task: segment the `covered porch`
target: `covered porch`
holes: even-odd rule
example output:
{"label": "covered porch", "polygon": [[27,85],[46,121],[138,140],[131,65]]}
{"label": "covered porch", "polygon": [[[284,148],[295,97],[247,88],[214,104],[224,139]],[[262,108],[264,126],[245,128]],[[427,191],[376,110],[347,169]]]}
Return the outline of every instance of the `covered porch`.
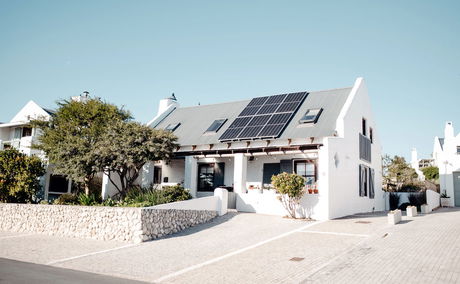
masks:
{"label": "covered porch", "polygon": [[178,155],[172,161],[153,164],[149,172],[154,176],[150,178],[163,185],[182,184],[185,188],[190,189],[192,195],[197,198],[213,195],[214,188],[223,187],[229,191],[229,208],[234,208],[242,212],[251,212],[274,215],[286,215],[286,211],[278,199],[278,195],[271,185],[271,177],[282,172],[297,173],[306,179],[305,189],[306,193],[301,203],[302,208],[298,215],[320,219],[327,215],[327,164],[320,159],[322,150],[315,146],[315,149],[303,149],[270,151],[230,153],[222,154],[193,154]]}

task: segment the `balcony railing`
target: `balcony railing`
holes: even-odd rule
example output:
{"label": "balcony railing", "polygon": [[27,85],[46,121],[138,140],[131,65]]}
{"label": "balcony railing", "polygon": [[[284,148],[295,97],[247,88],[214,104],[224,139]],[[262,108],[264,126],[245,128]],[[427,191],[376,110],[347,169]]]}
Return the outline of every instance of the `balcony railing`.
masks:
{"label": "balcony railing", "polygon": [[359,134],[359,153],[360,159],[361,159],[370,163],[371,161],[371,140],[365,136],[364,136],[361,134]]}

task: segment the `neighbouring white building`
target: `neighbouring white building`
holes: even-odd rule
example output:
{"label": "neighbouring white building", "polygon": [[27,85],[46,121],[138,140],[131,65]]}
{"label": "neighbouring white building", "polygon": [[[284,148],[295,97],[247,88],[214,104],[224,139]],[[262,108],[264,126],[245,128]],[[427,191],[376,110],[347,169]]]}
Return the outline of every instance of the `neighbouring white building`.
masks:
{"label": "neighbouring white building", "polygon": [[449,206],[460,206],[460,133],[456,137],[454,134],[454,130],[452,122],[446,122],[444,133],[444,138],[434,137],[433,157],[435,164],[439,169],[440,179],[440,187],[441,193],[446,193],[450,198],[449,202],[450,202]]}
{"label": "neighbouring white building", "polygon": [[366,86],[362,78],[358,78],[352,87],[310,92],[302,92],[255,98],[251,100],[187,107],[180,107],[174,96],[161,100],[158,113],[149,125],[154,128],[170,130],[177,136],[180,145],[175,153],[175,158],[167,162],[151,163],[145,167],[141,183],[182,184],[189,189],[194,197],[209,196],[216,187],[225,187],[234,193],[235,202],[230,202],[238,211],[282,215],[286,213],[273,190],[269,190],[272,175],[282,172],[293,172],[306,177],[306,193],[301,202],[303,214],[319,220],[330,219],[361,212],[381,211],[385,209],[385,200],[381,185],[381,148]]}
{"label": "neighbouring white building", "polygon": [[411,167],[415,170],[418,176],[419,180],[424,181],[425,177],[422,171],[422,169],[428,167],[435,166],[435,162],[434,159],[420,159],[418,158],[418,154],[416,148],[413,148],[411,152],[411,159],[410,163]]}
{"label": "neighbouring white building", "polygon": [[33,101],[29,101],[11,120],[10,122],[4,123],[0,123],[0,151],[9,148],[15,148],[27,155],[36,155],[42,159],[47,169],[46,174],[42,177],[41,182],[43,190],[42,195],[41,193],[43,199],[54,198],[61,194],[70,192],[71,188],[71,183],[65,176],[52,174],[52,166],[48,165],[46,158],[43,152],[31,147],[33,143],[37,143],[40,133],[39,129],[30,127],[30,121],[34,119],[41,119],[48,120],[53,113],[53,111],[42,107]]}

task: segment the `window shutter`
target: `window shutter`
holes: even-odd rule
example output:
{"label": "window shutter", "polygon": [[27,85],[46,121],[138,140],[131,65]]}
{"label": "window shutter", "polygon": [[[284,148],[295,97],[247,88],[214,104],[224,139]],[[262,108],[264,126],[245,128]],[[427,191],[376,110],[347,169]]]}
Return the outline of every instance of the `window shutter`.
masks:
{"label": "window shutter", "polygon": [[373,199],[375,194],[374,191],[374,176],[375,172],[374,169],[369,169],[369,198]]}
{"label": "window shutter", "polygon": [[280,171],[281,173],[285,172],[288,173],[293,173],[292,160],[280,160]]}
{"label": "window shutter", "polygon": [[359,165],[359,196],[363,196],[364,187],[363,180],[363,165]]}

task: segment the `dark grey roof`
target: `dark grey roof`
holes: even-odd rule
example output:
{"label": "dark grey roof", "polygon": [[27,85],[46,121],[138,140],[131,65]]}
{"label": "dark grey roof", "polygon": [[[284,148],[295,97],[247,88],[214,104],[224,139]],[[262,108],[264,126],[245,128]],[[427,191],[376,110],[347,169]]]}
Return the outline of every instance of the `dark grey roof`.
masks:
{"label": "dark grey roof", "polygon": [[55,113],[55,111],[50,109],[42,108],[42,109],[50,115],[54,115]]}
{"label": "dark grey roof", "polygon": [[[175,110],[164,119],[156,128],[164,128],[170,124],[175,123],[182,123],[173,133],[179,138],[179,144],[186,145],[218,144],[221,135],[251,100],[240,101],[208,105],[195,106],[191,107],[181,107]],[[320,137],[333,136],[336,128],[336,120],[352,88],[345,88],[322,91],[310,92],[309,94],[291,121],[278,139],[301,138]],[[310,125],[300,125],[298,122],[308,109],[314,109],[317,108],[324,108],[316,124]],[[226,123],[220,128],[218,132],[210,135],[205,133],[206,129],[217,119],[228,119]]]}
{"label": "dark grey roof", "polygon": [[438,138],[441,148],[441,150],[443,150],[444,140],[444,138]]}

